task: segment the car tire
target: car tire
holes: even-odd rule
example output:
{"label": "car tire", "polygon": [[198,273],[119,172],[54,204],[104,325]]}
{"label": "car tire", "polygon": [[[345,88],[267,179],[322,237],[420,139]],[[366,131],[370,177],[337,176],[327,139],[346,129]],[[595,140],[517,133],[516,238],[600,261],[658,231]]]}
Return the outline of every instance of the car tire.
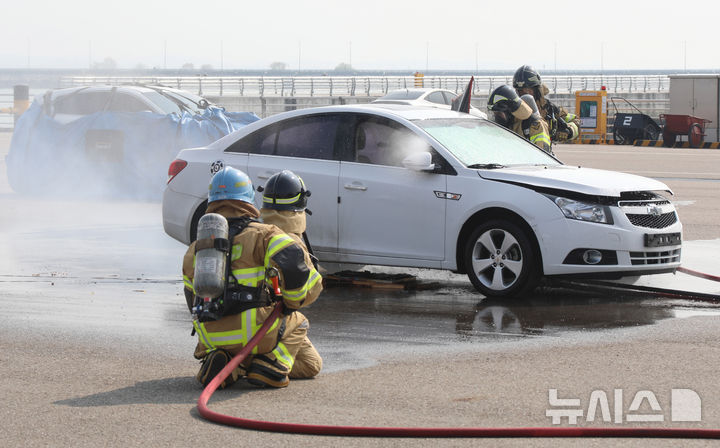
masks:
{"label": "car tire", "polygon": [[208,204],[207,200],[199,205],[192,217],[190,227],[190,241],[192,242],[197,239],[197,232],[199,220],[205,213],[207,209]]}
{"label": "car tire", "polygon": [[475,288],[484,295],[490,297],[511,297],[524,295],[534,289],[540,277],[538,259],[534,247],[525,231],[516,224],[506,220],[493,220],[482,224],[473,231],[466,243],[464,258],[467,275]]}

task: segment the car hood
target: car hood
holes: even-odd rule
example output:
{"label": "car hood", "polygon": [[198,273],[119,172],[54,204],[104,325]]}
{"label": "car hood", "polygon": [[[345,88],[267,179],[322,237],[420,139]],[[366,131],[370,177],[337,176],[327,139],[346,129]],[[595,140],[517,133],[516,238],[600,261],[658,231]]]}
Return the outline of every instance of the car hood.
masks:
{"label": "car hood", "polygon": [[668,186],[663,183],[653,179],[626,173],[563,165],[557,166],[533,166],[513,167],[489,170],[478,170],[478,174],[484,179],[493,180],[538,187],[563,190],[592,195],[615,197],[619,197],[621,192],[634,191],[667,191],[672,193]]}

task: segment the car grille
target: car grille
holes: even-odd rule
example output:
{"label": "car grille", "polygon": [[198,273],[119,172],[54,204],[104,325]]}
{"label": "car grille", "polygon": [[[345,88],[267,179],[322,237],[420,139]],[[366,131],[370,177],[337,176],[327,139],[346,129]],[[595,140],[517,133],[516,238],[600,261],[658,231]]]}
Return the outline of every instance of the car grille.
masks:
{"label": "car grille", "polygon": [[668,227],[677,222],[677,217],[675,212],[670,212],[658,215],[636,214],[627,213],[626,215],[633,225],[640,227],[659,229]]}
{"label": "car grille", "polygon": [[638,252],[630,252],[631,265],[659,265],[677,262],[679,262],[681,249],[680,248],[668,251]]}
{"label": "car grille", "polygon": [[674,224],[678,221],[677,214],[669,201],[662,199],[658,200],[629,200],[619,201],[618,205],[634,226],[655,229],[660,229],[668,227]]}

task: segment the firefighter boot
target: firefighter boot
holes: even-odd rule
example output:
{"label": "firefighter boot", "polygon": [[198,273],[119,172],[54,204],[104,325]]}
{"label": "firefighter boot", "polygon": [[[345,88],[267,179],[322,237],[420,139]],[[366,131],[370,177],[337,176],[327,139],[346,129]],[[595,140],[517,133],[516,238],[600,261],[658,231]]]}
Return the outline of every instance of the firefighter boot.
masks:
{"label": "firefighter boot", "polygon": [[263,387],[269,387],[280,388],[287,387],[289,383],[288,370],[283,364],[264,355],[258,355],[253,360],[248,370],[247,377],[249,383],[256,386]]}
{"label": "firefighter boot", "polygon": [[[221,349],[217,349],[208,354],[202,361],[202,364],[196,378],[203,386],[207,386],[212,380],[230,361],[232,357],[227,351]],[[240,375],[239,369],[235,369],[220,385],[219,388],[222,389],[235,383]]]}

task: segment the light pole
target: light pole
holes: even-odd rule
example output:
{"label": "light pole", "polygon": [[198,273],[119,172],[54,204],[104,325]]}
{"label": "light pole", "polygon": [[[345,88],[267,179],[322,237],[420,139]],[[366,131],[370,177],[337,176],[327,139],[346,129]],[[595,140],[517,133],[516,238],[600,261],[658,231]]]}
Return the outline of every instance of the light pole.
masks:
{"label": "light pole", "polygon": [[429,69],[429,42],[426,42],[426,68],[425,72],[427,73]]}
{"label": "light pole", "polygon": [[477,74],[479,70],[478,71],[479,65],[479,54],[478,56],[479,48],[479,44],[477,41],[475,44],[475,73]]}

